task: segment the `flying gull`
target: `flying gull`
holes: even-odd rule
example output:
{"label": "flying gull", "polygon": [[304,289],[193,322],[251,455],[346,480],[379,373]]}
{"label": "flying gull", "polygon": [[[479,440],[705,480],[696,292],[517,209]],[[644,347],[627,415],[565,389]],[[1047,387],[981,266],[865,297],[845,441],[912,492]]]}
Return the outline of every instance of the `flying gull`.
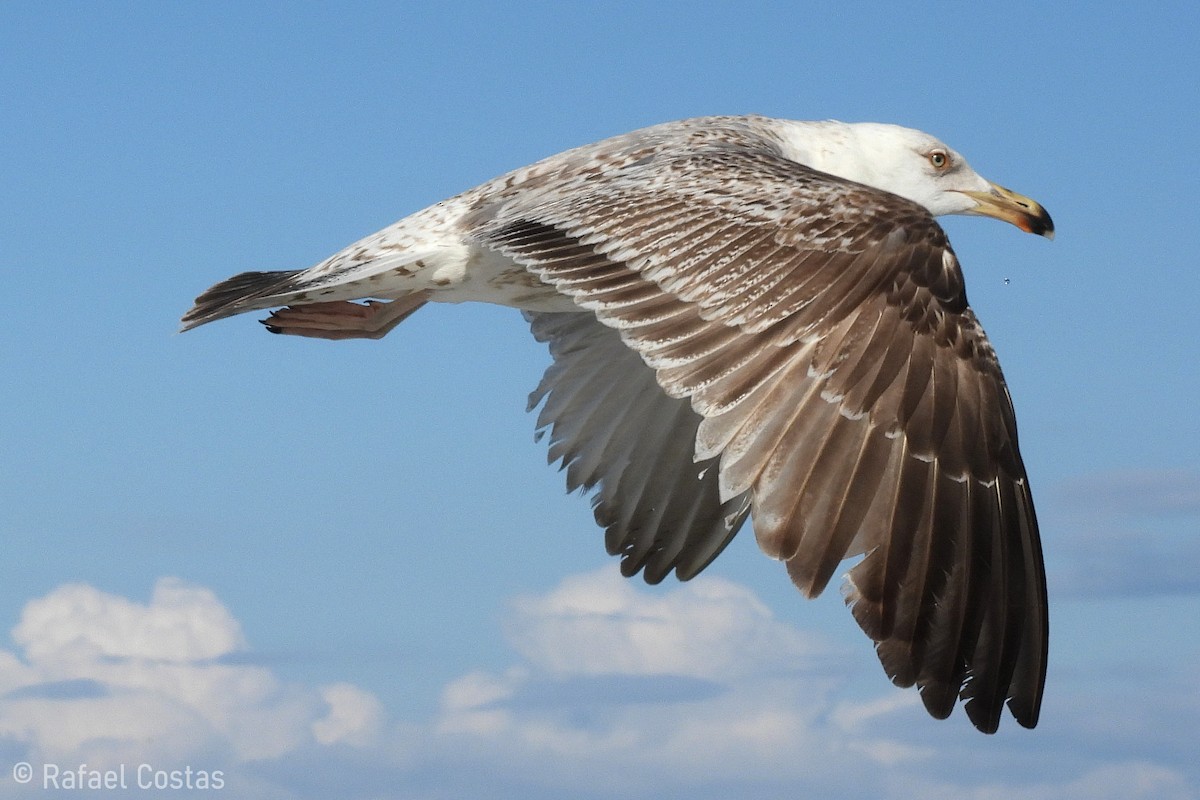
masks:
{"label": "flying gull", "polygon": [[381,337],[428,302],[480,301],[522,308],[536,338],[548,344],[553,361],[529,400],[572,489],[594,490],[594,514],[625,576],[692,578],[716,557],[750,516],[760,549],[780,561],[805,596],[819,595],[845,558],[864,556],[845,576],[844,598],[897,686],[917,686],[930,714],[944,719],[961,697],[970,720],[982,731],[995,732],[1005,703],[1021,726],[1036,725],[1044,686],[1048,633],[1044,569],[1032,496],[1020,454],[1012,402],[992,347],[967,301],[959,263],[935,215],[969,214],[992,216],[1050,238],[1053,222],[1038,203],[983,179],[953,150],[925,133],[885,124],[793,121],[741,116],[699,118],[658,125],[552,156],[424,209],[304,270],[241,273],[208,289],[182,319],[184,329],[248,311],[276,308],[263,322],[274,333],[332,339]]}

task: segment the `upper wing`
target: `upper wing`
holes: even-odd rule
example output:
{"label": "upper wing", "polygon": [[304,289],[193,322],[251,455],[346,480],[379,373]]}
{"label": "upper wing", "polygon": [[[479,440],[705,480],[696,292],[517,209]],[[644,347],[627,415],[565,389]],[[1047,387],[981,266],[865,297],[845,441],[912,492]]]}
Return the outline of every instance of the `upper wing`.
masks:
{"label": "upper wing", "polygon": [[763,551],[786,562],[793,581],[810,596],[821,592],[843,557],[867,553],[848,575],[847,601],[896,684],[918,684],[930,713],[947,716],[961,694],[971,719],[980,730],[995,731],[1005,699],[1020,724],[1033,727],[1038,717],[1045,671],[1047,632],[1045,587],[1036,517],[1017,443],[1014,412],[996,357],[965,298],[960,269],[942,231],[923,208],[897,197],[815,172],[762,148],[708,145],[660,151],[568,193],[504,206],[477,224],[475,239],[513,258],[613,329],[654,371],[659,384],[671,397],[686,398],[702,420],[696,433],[695,460],[719,459],[720,498],[728,501],[750,491],[755,532]]}

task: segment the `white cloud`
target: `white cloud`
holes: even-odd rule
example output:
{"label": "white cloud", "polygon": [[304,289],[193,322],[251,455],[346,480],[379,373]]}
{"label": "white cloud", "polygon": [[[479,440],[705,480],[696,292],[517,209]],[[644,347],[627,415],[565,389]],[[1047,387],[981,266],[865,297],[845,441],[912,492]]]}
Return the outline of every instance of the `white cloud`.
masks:
{"label": "white cloud", "polygon": [[[922,759],[929,753],[894,742],[863,738],[828,720],[832,713],[849,719],[883,715],[918,701],[872,703],[867,713],[834,702],[835,690],[844,682],[831,667],[851,655],[838,651],[821,638],[779,621],[749,589],[711,576],[662,592],[650,592],[607,568],[568,578],[547,594],[516,599],[505,630],[523,662],[502,674],[474,672],[447,685],[436,730],[474,752],[492,754],[489,769],[550,773],[565,787],[585,776],[607,775],[603,789],[624,795],[654,794],[665,786],[749,780],[777,787],[816,776],[849,773],[864,761],[891,764]],[[619,774],[605,768],[620,763]]]}
{"label": "white cloud", "polygon": [[[1054,702],[1036,733],[1009,725],[992,738],[974,732],[960,712],[944,723],[926,717],[916,692],[883,687],[868,697],[847,693],[844,674],[877,669],[865,649],[843,654],[818,637],[782,622],[747,588],[708,576],[672,589],[645,590],[607,569],[565,579],[548,593],[516,599],[505,629],[521,660],[502,672],[474,671],[446,685],[428,759],[450,751],[513,789],[507,796],[571,794],[589,796],[779,797],[800,794],[843,797],[1047,800],[1051,798],[1190,797],[1196,788],[1168,750],[1158,751],[1167,764],[1129,758],[1128,738],[1107,740],[1100,752],[1126,752],[1121,763],[1090,754],[1087,710]],[[1121,716],[1123,707],[1110,697],[1105,713]],[[946,774],[960,776],[958,785],[945,782]]]}
{"label": "white cloud", "polygon": [[767,606],[745,587],[713,577],[688,583],[663,594],[649,594],[607,567],[591,573],[569,577],[546,595],[518,597],[506,629],[511,644],[533,667],[557,675],[600,675],[609,674],[672,675],[711,679],[803,668],[830,654],[830,648],[822,639],[775,620]]}
{"label": "white cloud", "polygon": [[[1186,681],[1155,706],[1142,695],[1105,692],[1105,703],[1058,691],[1048,704],[1041,729],[1032,733],[1010,725],[993,738],[974,733],[961,713],[944,723],[926,719],[915,692],[892,689],[879,678],[866,691],[847,682],[878,669],[866,647],[848,653],[775,617],[752,591],[714,576],[669,588],[645,589],[607,568],[567,578],[549,592],[516,598],[504,627],[514,649],[511,666],[447,676],[436,713],[425,719],[394,721],[373,694],[347,682],[316,687],[288,684],[267,668],[249,663],[239,623],[209,590],[164,578],[144,605],[85,586],[65,586],[29,603],[12,637],[19,652],[0,652],[0,745],[29,761],[95,765],[153,763],[221,768],[236,796],[258,800],[487,796],[496,798],[609,797],[770,798],[788,796],[929,800],[1183,798],[1196,796],[1196,779],[1185,746],[1156,745],[1187,730],[1200,698]],[[0,797],[25,797],[15,788],[0,781]]]}
{"label": "white cloud", "polygon": [[312,723],[311,729],[316,742],[325,745],[345,743],[361,746],[371,744],[379,733],[383,717],[382,705],[373,695],[347,683],[340,683],[321,688],[321,695],[329,709],[326,715]]}
{"label": "white cloud", "polygon": [[285,684],[265,667],[221,661],[246,647],[239,624],[210,590],[165,577],[156,584],[149,603],[142,604],[83,585],[65,585],[27,604],[12,636],[21,653],[0,652],[0,737],[21,743],[31,760],[54,763],[88,762],[100,767],[149,759],[176,764],[203,755],[229,768],[250,761],[275,758],[314,744],[365,743],[378,732],[381,709],[374,697],[348,684],[311,688]]}
{"label": "white cloud", "polygon": [[65,664],[107,657],[186,662],[216,658],[245,647],[239,625],[210,590],[165,577],[155,584],[150,604],[143,605],[79,584],[62,586],[49,595],[28,603],[11,637],[23,649],[27,659],[52,671],[66,668]]}

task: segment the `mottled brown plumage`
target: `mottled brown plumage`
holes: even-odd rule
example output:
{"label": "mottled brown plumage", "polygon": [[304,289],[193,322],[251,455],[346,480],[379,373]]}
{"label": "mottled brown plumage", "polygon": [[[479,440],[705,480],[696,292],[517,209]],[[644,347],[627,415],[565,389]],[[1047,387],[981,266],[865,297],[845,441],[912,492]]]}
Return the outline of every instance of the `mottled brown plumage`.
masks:
{"label": "mottled brown plumage", "polygon": [[[694,577],[720,552],[748,516],[763,552],[785,562],[791,579],[808,597],[821,593],[846,557],[866,554],[848,575],[844,596],[894,682],[918,686],[929,713],[945,718],[960,696],[974,725],[994,732],[1005,702],[1022,726],[1037,724],[1045,673],[1047,641],[1046,592],[1035,512],[1018,444],[1012,404],[996,357],[966,299],[960,266],[933,213],[987,213],[1047,236],[1054,229],[1041,207],[978,178],[958,155],[926,135],[889,126],[806,123],[744,117],[673,122],[560,154],[417,213],[304,272],[246,273],[212,287],[184,317],[185,328],[247,310],[291,304],[266,321],[274,331],[331,338],[383,334],[426,301],[483,300],[521,307],[555,359],[530,399],[571,488],[594,489],[595,516],[626,575]],[[400,301],[363,307],[345,302],[368,296]]]}

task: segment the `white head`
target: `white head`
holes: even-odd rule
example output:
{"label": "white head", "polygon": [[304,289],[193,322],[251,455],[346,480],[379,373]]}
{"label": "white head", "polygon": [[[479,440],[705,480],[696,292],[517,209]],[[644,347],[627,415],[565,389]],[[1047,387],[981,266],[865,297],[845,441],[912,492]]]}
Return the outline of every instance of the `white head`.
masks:
{"label": "white head", "polygon": [[978,175],[961,155],[931,135],[904,127],[882,123],[798,122],[786,121],[781,129],[787,157],[827,173],[899,195],[922,205],[934,215],[953,214],[979,214],[1003,219],[1026,231],[1053,238],[1053,223],[1043,208],[1032,200],[990,182]]}

